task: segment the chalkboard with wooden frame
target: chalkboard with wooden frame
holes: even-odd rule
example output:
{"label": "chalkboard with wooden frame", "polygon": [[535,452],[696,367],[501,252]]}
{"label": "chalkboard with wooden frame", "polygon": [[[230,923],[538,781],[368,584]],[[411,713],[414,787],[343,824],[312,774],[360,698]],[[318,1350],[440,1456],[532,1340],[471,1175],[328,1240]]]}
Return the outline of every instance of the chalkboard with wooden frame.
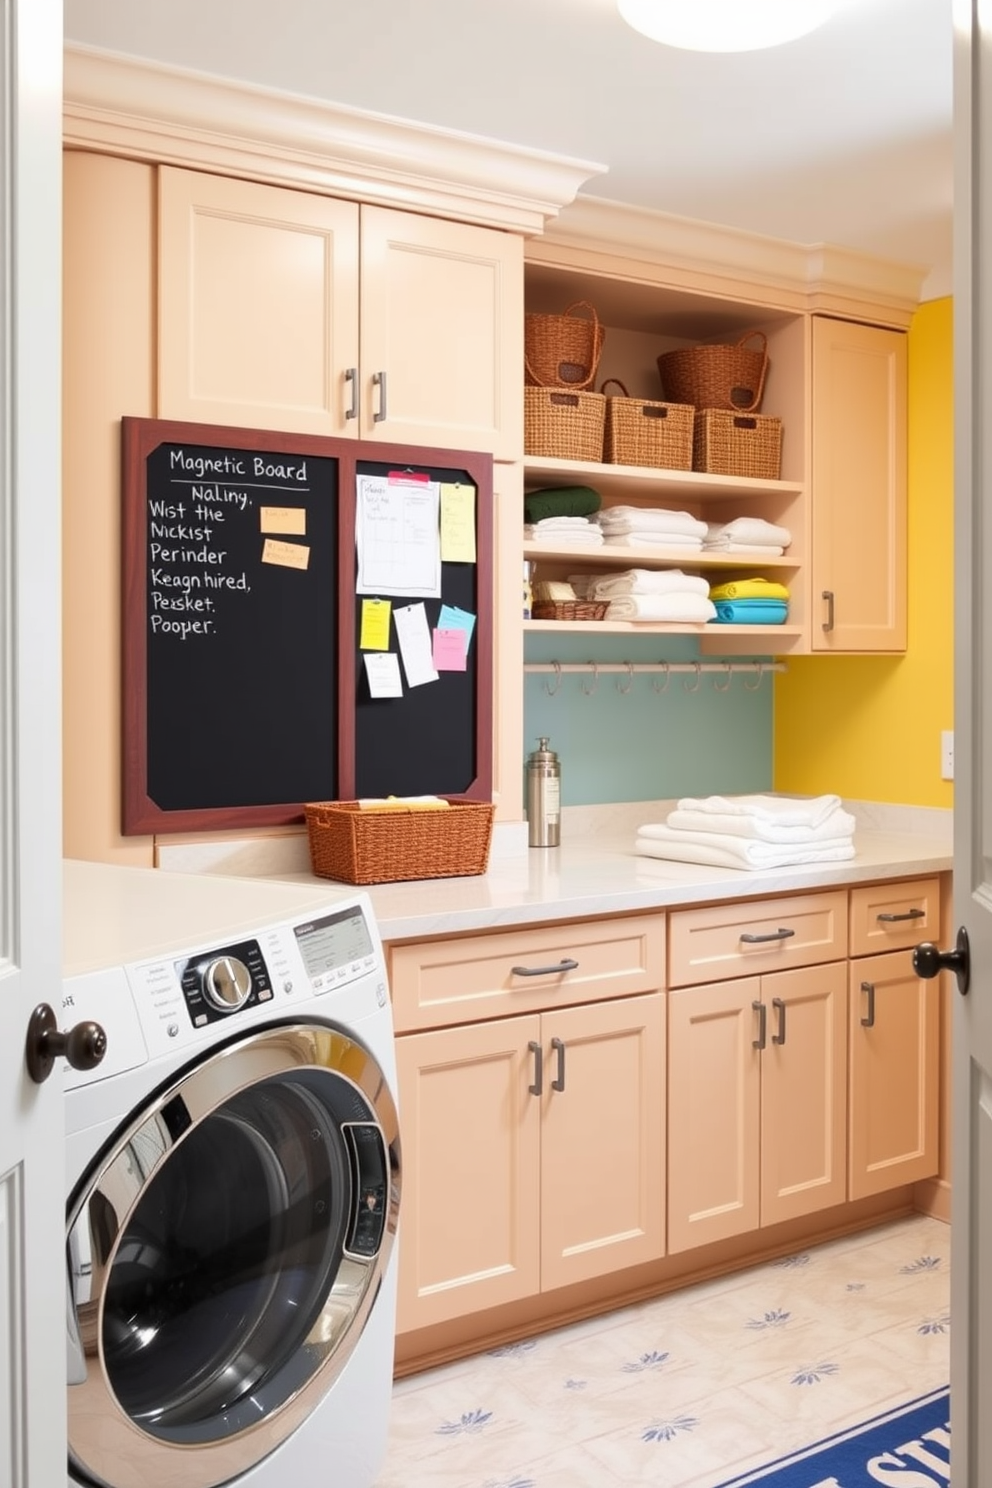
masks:
{"label": "chalkboard with wooden frame", "polygon": [[[122,420],[122,829],[125,834],[217,830],[302,823],[305,802],[388,795],[443,794],[466,800],[492,799],[492,459],[484,454],[125,416]],[[445,604],[476,617],[463,670],[441,671],[429,685],[403,686],[401,697],[372,697],[359,645],[363,596],[356,593],[356,490],[364,475],[425,479],[474,489],[476,562],[441,562],[441,596],[422,601],[432,630]],[[415,601],[393,595],[393,609]]]}

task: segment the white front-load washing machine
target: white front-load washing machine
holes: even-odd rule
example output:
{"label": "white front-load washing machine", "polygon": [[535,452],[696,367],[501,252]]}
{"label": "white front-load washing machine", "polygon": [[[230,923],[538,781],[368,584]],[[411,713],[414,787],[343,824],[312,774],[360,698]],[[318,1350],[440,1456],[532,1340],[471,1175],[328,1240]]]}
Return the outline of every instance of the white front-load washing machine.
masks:
{"label": "white front-load washing machine", "polygon": [[69,862],[65,863],[63,1028],[97,1023],[107,1036],[105,1056],[90,1070],[64,1066],[67,1143],[68,1484],[114,1488],[371,1488],[385,1454],[393,1365],[397,1228],[401,1180],[392,1020],[381,942],[368,897],[362,891]]}

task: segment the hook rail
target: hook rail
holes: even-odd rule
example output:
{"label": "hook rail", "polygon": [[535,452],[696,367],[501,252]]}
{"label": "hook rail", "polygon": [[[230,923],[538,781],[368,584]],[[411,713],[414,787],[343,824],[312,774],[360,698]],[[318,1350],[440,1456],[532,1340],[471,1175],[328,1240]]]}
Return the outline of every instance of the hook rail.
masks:
{"label": "hook rail", "polygon": [[556,661],[524,663],[524,671],[528,673],[552,673],[559,679],[565,673],[624,673],[628,678],[636,674],[661,673],[686,673],[696,676],[707,673],[717,673],[729,679],[733,673],[752,678],[769,673],[786,671],[785,663],[774,662],[670,662],[663,661],[644,663],[626,661],[602,662],[564,663]]}

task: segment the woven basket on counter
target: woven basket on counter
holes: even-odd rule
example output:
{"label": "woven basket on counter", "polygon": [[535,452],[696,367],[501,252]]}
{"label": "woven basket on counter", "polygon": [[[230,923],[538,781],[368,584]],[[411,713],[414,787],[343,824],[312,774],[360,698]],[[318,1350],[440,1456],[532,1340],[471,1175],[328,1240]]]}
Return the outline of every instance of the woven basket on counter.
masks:
{"label": "woven basket on counter", "polygon": [[613,383],[621,389],[622,396],[606,395],[603,462],[690,471],[692,464],[693,425],[695,411],[692,405],[645,400],[630,397],[624,384],[617,379],[607,379],[601,386],[602,394]]}
{"label": "woven basket on counter", "polygon": [[318,876],[354,884],[368,884],[482,874],[486,871],[493,827],[494,804],[451,801],[446,809],[416,809],[399,805],[394,809],[363,810],[357,801],[306,803],[305,812],[313,871]]}
{"label": "woven basket on counter", "polygon": [[608,602],[579,600],[561,601],[538,601],[533,602],[532,613],[533,619],[561,621],[593,620],[598,621],[604,619],[608,606]]}
{"label": "woven basket on counter", "polygon": [[[750,331],[733,345],[701,345],[661,354],[657,359],[664,397],[674,402],[692,404],[696,409],[709,408],[755,412],[760,408],[768,368],[767,339],[762,331]],[[756,338],[760,339],[760,351],[747,347],[745,343]]]}
{"label": "woven basket on counter", "polygon": [[[527,384],[546,387],[587,388],[594,380],[597,372],[605,334],[594,308],[585,301],[569,305],[563,314],[529,313],[525,315],[525,380]],[[581,309],[589,312],[591,319],[575,316],[573,312]]]}
{"label": "woven basket on counter", "polygon": [[606,397],[595,392],[567,391],[540,387],[526,386],[525,391],[525,454],[601,463],[603,450]]}
{"label": "woven basket on counter", "polygon": [[783,429],[781,419],[766,416],[736,414],[717,409],[697,410],[695,422],[693,468],[696,472],[776,480],[780,478]]}

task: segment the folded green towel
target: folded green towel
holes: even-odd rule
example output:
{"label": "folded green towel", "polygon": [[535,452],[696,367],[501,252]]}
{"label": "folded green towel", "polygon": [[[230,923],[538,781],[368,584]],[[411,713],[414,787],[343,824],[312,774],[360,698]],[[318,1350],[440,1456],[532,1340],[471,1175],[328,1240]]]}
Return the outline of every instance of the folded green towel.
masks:
{"label": "folded green towel", "polygon": [[524,498],[524,511],[526,522],[533,523],[550,517],[569,516],[589,516],[601,508],[601,498],[598,492],[587,486],[564,486],[553,488],[544,488],[527,493]]}

